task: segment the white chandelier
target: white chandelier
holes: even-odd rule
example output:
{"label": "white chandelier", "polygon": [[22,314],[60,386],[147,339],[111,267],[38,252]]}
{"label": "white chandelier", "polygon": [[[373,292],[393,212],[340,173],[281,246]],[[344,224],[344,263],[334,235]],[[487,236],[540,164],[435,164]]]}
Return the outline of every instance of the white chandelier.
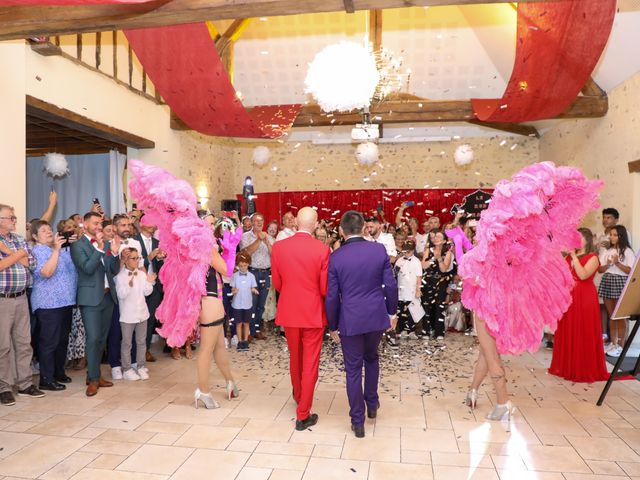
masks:
{"label": "white chandelier", "polygon": [[402,72],[402,57],[396,57],[386,48],[373,53],[371,46],[342,41],[342,42],[328,46],[318,53],[310,64],[305,81],[305,92],[311,94],[324,112],[346,112],[358,109],[367,109],[373,100],[380,101],[392,93],[399,91],[409,83],[410,71]]}

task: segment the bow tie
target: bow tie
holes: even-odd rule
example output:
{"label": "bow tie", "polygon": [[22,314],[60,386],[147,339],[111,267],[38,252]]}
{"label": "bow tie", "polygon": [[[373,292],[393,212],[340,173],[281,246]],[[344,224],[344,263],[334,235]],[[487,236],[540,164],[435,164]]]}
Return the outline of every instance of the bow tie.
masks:
{"label": "bow tie", "polygon": [[95,238],[91,238],[90,241],[91,244],[97,244],[97,240]]}
{"label": "bow tie", "polygon": [[127,239],[126,239],[121,242],[125,245],[127,245],[129,240]]}
{"label": "bow tie", "polygon": [[240,276],[246,276],[249,274],[247,273],[241,273],[240,271]]}
{"label": "bow tie", "polygon": [[128,276],[131,277],[129,281],[129,286],[132,287],[133,287],[133,283],[134,277],[138,274],[138,270],[133,270],[135,271],[130,271],[128,272]]}

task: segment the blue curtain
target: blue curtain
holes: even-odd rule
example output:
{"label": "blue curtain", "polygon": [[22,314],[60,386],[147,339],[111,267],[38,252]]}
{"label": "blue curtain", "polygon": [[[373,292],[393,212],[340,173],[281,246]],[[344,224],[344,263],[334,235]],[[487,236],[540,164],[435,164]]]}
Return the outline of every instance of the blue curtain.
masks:
{"label": "blue curtain", "polygon": [[52,188],[58,193],[58,204],[54,214],[53,224],[54,229],[57,222],[75,213],[82,215],[91,209],[93,198],[98,198],[107,215],[112,216],[110,209],[112,202],[110,191],[110,154],[76,155],[66,155],[70,173],[62,179],[53,179],[43,171],[44,157],[27,157],[27,220],[40,217],[47,207],[49,194]]}

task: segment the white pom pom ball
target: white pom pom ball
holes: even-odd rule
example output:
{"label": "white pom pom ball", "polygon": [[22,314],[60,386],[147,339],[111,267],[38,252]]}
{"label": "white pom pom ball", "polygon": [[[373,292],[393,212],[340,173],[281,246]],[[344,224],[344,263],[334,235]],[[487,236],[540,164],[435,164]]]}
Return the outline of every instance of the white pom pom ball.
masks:
{"label": "white pom pom ball", "polygon": [[357,159],[360,164],[366,166],[370,166],[378,162],[379,158],[379,154],[378,145],[374,143],[370,142],[366,142],[358,145],[356,149],[355,155]]}
{"label": "white pom pom ball", "polygon": [[326,47],[316,55],[309,67],[305,81],[306,93],[311,93],[318,103],[323,111],[329,112],[336,111],[350,111],[356,109],[361,109],[369,105],[374,94],[379,80],[379,75],[373,54],[361,44],[345,41]]}
{"label": "white pom pom ball", "polygon": [[467,144],[464,144],[457,147],[454,153],[454,160],[457,165],[462,166],[470,164],[474,159],[474,152],[471,146]]}
{"label": "white pom pom ball", "polygon": [[61,178],[69,174],[68,163],[64,155],[56,153],[49,153],[45,155],[44,166],[44,171],[52,177],[57,178]]}
{"label": "white pom pom ball", "polygon": [[253,162],[258,166],[263,166],[269,161],[270,157],[270,151],[267,147],[263,146],[259,146],[254,148],[252,158]]}

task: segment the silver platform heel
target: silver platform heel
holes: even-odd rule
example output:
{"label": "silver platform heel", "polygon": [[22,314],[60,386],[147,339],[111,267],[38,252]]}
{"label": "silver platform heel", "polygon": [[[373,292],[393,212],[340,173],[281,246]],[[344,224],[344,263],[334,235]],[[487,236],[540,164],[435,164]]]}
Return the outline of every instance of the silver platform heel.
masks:
{"label": "silver platform heel", "polygon": [[206,409],[214,409],[219,408],[219,404],[211,397],[210,393],[204,393],[198,388],[197,388],[194,395],[195,407],[197,410],[198,406],[200,400],[202,402]]}
{"label": "silver platform heel", "polygon": [[468,391],[467,396],[465,400],[465,404],[472,410],[474,410],[477,404],[478,392],[476,389],[472,389]]}

